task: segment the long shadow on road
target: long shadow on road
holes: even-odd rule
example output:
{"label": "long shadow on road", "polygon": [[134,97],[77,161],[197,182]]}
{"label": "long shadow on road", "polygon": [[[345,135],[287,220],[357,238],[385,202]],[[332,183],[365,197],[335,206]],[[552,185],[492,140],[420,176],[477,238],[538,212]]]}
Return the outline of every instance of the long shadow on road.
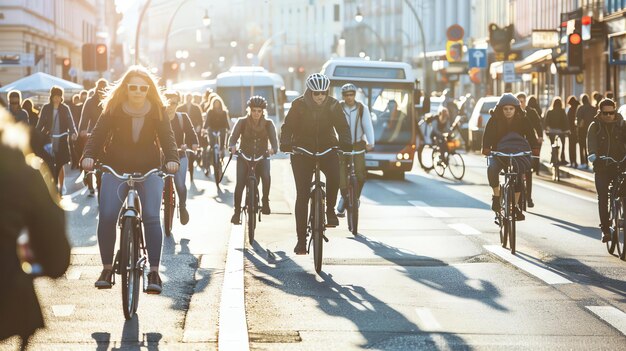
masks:
{"label": "long shadow on road", "polygon": [[[246,259],[253,264],[260,274],[248,270],[256,281],[268,286],[298,297],[312,299],[316,302],[319,309],[329,316],[345,318],[352,322],[366,341],[360,348],[387,350],[396,350],[417,349],[424,350],[457,349],[469,350],[462,338],[457,335],[449,333],[430,333],[420,330],[418,326],[409,320],[401,313],[369,293],[364,287],[356,285],[343,285],[335,281],[332,275],[325,273],[320,273],[321,283],[316,277],[288,258],[284,252],[276,252],[273,258],[280,262],[280,269],[268,265],[247,249],[245,255]],[[258,244],[254,244],[255,251],[260,252],[267,251]]]}

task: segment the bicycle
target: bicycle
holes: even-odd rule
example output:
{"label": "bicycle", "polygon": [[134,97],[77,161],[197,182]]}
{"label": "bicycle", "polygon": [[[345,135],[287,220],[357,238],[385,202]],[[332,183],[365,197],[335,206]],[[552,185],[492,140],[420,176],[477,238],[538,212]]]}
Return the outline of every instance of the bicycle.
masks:
{"label": "bicycle", "polygon": [[319,153],[313,153],[301,147],[294,147],[294,154],[299,154],[315,158],[314,182],[313,180],[310,196],[310,209],[309,218],[307,226],[307,233],[311,235],[307,247],[307,253],[309,253],[311,245],[313,245],[315,270],[318,274],[321,272],[323,252],[323,242],[329,241],[325,234],[326,227],[325,210],[326,205],[325,202],[326,195],[325,190],[325,183],[321,181],[321,173],[319,159],[337,148],[333,147]]}
{"label": "bicycle", "polygon": [[[109,173],[118,179],[128,184],[129,189],[118,219],[118,225],[120,229],[120,247],[115,255],[113,269],[115,274],[121,275],[122,285],[122,302],[125,319],[130,320],[135,314],[138,308],[139,286],[141,277],[145,274],[145,268],[147,260],[147,256],[143,232],[140,200],[135,185],[144,181],[151,175],[156,174],[162,177],[170,178],[174,175],[164,173],[157,169],[153,169],[142,175],[138,173],[120,175],[112,168],[106,165],[98,165],[98,170]],[[143,291],[146,289],[145,277]],[[113,285],[115,279],[113,275]]]}
{"label": "bicycle", "polygon": [[218,191],[220,190],[219,181],[221,179],[223,170],[223,163],[220,138],[221,134],[220,129],[215,131],[210,131],[211,136],[215,142],[211,145],[209,155],[210,160],[209,164],[213,166],[214,173],[214,177],[215,181]]}
{"label": "bicycle", "polygon": [[247,215],[249,244],[250,242],[251,246],[254,242],[254,237],[255,233],[257,216],[258,216],[258,221],[261,222],[261,213],[259,203],[258,183],[256,176],[256,167],[258,162],[267,157],[266,155],[259,156],[253,155],[252,157],[246,156],[241,150],[237,150],[237,155],[242,157],[246,162],[248,170],[248,180],[246,184],[246,204],[243,208]]}
{"label": "bicycle", "polygon": [[492,151],[490,157],[493,162],[498,162],[497,157],[507,158],[508,162],[506,166],[499,175],[504,175],[504,184],[499,185],[501,189],[500,204],[500,211],[496,212],[496,223],[500,228],[500,241],[503,248],[507,248],[507,240],[510,245],[510,252],[515,255],[516,245],[516,224],[515,211],[516,207],[515,198],[515,187],[518,175],[515,169],[513,161],[515,157],[531,156],[532,152],[528,151],[509,154],[495,151]]}
{"label": "bicycle", "polygon": [[616,164],[618,168],[618,176],[610,182],[609,189],[609,216],[611,224],[611,238],[606,244],[608,251],[612,256],[617,248],[617,255],[621,260],[626,260],[626,254],[624,246],[626,238],[626,220],[625,216],[626,202],[626,196],[622,195],[623,189],[620,188],[626,184],[626,168],[624,164],[626,157],[619,161],[617,161],[611,157],[599,156],[599,160],[605,161],[609,164]]}
{"label": "bicycle", "polygon": [[341,155],[349,157],[348,162],[346,164],[348,169],[347,180],[347,197],[345,200],[345,208],[347,212],[347,218],[349,231],[354,235],[358,235],[358,221],[360,200],[359,199],[359,186],[355,171],[354,160],[354,156],[356,155],[365,153],[365,149],[360,151],[346,152],[341,152]]}
{"label": "bicycle", "polygon": [[[163,192],[163,203],[164,225],[165,233],[167,237],[171,236],[172,232],[174,215],[177,207],[175,186],[173,177],[167,177],[165,180]],[[192,150],[184,149],[184,151],[187,155],[191,155],[195,154]],[[188,157],[188,162],[192,162],[190,156],[186,156]],[[178,149],[179,153],[183,151],[183,149]]]}
{"label": "bicycle", "polygon": [[[569,135],[570,131],[565,131],[558,129],[546,129],[546,134],[549,138],[554,136],[554,142],[551,146],[551,163],[553,170],[553,180],[559,183],[560,179],[560,171],[561,161],[559,161],[559,152],[561,147],[564,146],[564,136]],[[558,141],[560,142],[561,146],[560,147]]]}
{"label": "bicycle", "polygon": [[447,168],[455,180],[461,180],[465,173],[465,165],[462,156],[455,151],[461,146],[460,140],[453,138],[456,136],[452,133],[443,133],[443,141],[436,143],[433,148],[432,157],[433,168],[440,177],[443,177]]}
{"label": "bicycle", "polygon": [[[416,128],[418,134],[421,141],[418,147],[417,154],[420,165],[424,171],[428,172],[434,169],[434,163],[427,164],[427,160],[432,160],[432,154],[434,151],[434,146],[432,142],[431,136],[432,130],[432,121],[439,117],[437,114],[428,114],[418,122],[418,128]],[[427,136],[431,143],[427,143]],[[424,129],[422,132],[422,127]],[[430,156],[429,153],[429,149],[430,151]]]}

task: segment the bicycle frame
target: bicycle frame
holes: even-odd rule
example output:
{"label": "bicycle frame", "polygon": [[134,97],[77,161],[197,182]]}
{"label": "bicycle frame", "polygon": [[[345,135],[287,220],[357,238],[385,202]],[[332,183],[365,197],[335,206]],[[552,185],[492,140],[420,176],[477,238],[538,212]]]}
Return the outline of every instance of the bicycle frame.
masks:
{"label": "bicycle frame", "polygon": [[[624,164],[626,157],[619,161],[616,160],[610,157],[600,156],[598,160],[605,161],[610,165],[615,164],[617,167],[617,175],[609,184],[608,192],[609,206],[609,216],[611,223],[613,237],[606,243],[608,252],[613,255],[616,248],[618,249],[617,255],[621,260],[626,260],[626,247],[624,247],[624,242],[626,234],[626,222],[625,218],[626,206],[626,197],[620,195],[620,187],[626,180],[626,168]],[[620,235],[622,239],[620,243]]]}
{"label": "bicycle frame", "polygon": [[259,162],[266,157],[266,155],[258,156],[254,155],[251,157],[247,156],[239,149],[236,154],[245,161],[248,169],[248,180],[246,186],[246,203],[250,202],[253,206],[253,208],[249,208],[246,204],[246,210],[248,214],[249,218],[248,230],[250,243],[254,242],[254,236],[257,214],[258,216],[258,221],[261,222],[261,213],[259,210],[259,206],[258,183],[256,175],[256,167]]}
{"label": "bicycle frame", "polygon": [[[348,167],[347,180],[347,190],[346,208],[348,212],[348,223],[349,229],[355,236],[358,232],[358,223],[354,223],[358,220],[358,212],[360,193],[358,187],[359,187],[354,164],[354,156],[365,153],[365,149],[360,151],[344,152],[340,153],[344,156],[348,156],[347,169]],[[356,189],[354,188],[356,184]]]}

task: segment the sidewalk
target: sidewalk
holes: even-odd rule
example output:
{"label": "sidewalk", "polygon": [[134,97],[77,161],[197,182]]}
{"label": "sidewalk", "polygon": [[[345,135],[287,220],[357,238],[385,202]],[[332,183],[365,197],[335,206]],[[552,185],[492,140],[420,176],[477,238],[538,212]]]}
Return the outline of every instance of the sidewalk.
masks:
{"label": "sidewalk", "polygon": [[[559,167],[561,178],[560,182],[568,184],[578,188],[595,192],[594,180],[594,176],[592,167],[585,169],[578,169],[566,166]],[[541,161],[540,174],[542,175],[547,179],[552,179],[553,173],[553,169],[551,165],[551,147],[549,138],[545,137],[540,152],[540,163]],[[567,147],[565,151],[566,159],[569,159],[568,151]]]}

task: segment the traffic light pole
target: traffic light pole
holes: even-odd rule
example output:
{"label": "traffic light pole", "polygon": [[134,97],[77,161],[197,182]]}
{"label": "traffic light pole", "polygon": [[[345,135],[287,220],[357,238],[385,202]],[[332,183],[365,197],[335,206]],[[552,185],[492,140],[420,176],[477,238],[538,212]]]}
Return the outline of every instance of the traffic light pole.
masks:
{"label": "traffic light pole", "polygon": [[142,22],[145,14],[150,5],[152,0],[147,0],[141,12],[139,17],[136,31],[135,44],[135,53],[134,62],[137,66],[140,62],[140,46],[139,48],[140,40],[140,35]]}
{"label": "traffic light pole", "polygon": [[170,33],[173,22],[178,12],[182,7],[188,0],[182,0],[178,6],[175,10],[170,18],[165,34],[163,54],[163,62],[167,62],[167,51],[169,40]]}
{"label": "traffic light pole", "polygon": [[423,57],[422,82],[424,89],[425,95],[429,94],[429,83],[427,77],[427,64],[428,62],[426,54],[426,44],[424,31],[422,23],[413,4],[408,0],[404,0],[404,1],[410,9],[417,23],[420,30],[421,39],[422,45]]}

